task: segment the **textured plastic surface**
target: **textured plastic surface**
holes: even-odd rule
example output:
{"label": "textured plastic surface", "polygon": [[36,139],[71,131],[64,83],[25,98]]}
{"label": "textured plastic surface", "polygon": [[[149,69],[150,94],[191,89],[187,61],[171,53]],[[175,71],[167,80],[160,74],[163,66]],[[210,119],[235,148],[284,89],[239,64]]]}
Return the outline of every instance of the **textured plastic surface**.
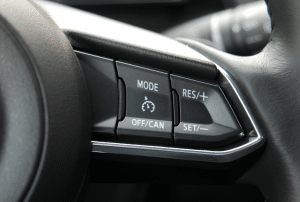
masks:
{"label": "textured plastic surface", "polygon": [[171,74],[171,78],[172,88],[176,90],[179,96],[180,116],[180,124],[174,128],[174,138],[175,144],[190,145],[203,146],[207,147],[214,146],[222,146],[229,144],[242,138],[241,133],[242,131],[240,126],[221,90],[217,85],[209,84],[185,78]]}
{"label": "textured plastic surface", "polygon": [[77,52],[77,56],[80,62],[84,72],[88,84],[91,100],[92,114],[93,132],[99,133],[99,137],[105,139],[115,139],[115,130],[117,121],[118,113],[118,87],[116,74],[113,60],[88,54],[87,53]]}
{"label": "textured plastic surface", "polygon": [[168,73],[153,70],[121,62],[116,63],[119,78],[120,77],[123,79],[126,87],[126,115],[123,121],[119,122],[117,131],[118,139],[123,140],[139,141],[137,140],[172,143],[172,105],[170,85]]}

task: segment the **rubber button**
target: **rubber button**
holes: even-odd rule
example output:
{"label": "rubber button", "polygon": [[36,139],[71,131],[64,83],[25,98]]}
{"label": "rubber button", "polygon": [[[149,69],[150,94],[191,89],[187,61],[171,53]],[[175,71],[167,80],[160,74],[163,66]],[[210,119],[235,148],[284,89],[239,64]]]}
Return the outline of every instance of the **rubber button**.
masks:
{"label": "rubber button", "polygon": [[118,120],[121,121],[124,119],[125,114],[125,110],[126,104],[125,106],[126,99],[125,88],[124,81],[123,83],[122,79],[118,79],[118,83],[119,99],[119,103],[118,116]]}
{"label": "rubber button", "polygon": [[124,120],[118,123],[117,132],[118,141],[119,140],[140,141],[162,143],[172,143],[172,104],[170,84],[168,73],[154,70],[147,68],[121,62],[116,62],[118,76],[125,82],[126,100],[126,112]]}
{"label": "rubber button", "polygon": [[173,122],[174,126],[177,126],[179,123],[179,99],[176,91],[173,90],[172,92],[173,106]]}

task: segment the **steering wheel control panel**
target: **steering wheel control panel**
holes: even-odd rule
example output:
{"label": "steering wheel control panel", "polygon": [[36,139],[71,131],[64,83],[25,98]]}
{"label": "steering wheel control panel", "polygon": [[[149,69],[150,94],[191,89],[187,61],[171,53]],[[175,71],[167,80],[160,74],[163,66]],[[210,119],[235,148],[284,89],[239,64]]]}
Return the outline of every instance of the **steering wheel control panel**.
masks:
{"label": "steering wheel control panel", "polygon": [[210,147],[224,146],[240,139],[243,137],[242,130],[220,88],[216,85],[204,83],[168,73],[126,63],[117,61],[116,64],[119,80],[125,87],[119,88],[119,92],[125,89],[121,94],[125,97],[118,102],[124,102],[127,104],[118,105],[126,109],[118,109],[125,114],[120,117],[126,117],[119,119],[116,132],[118,140],[131,141],[154,142],[161,143],[172,144],[174,139],[175,145]]}
{"label": "steering wheel control panel", "polygon": [[[202,156],[211,155],[206,161],[218,161],[215,156],[230,154],[235,151],[230,145],[242,146],[239,144],[247,144],[254,139],[246,136],[222,90],[216,82],[199,81],[177,74],[142,66],[95,56],[83,53],[76,52],[83,68],[89,87],[92,106],[94,147],[101,150],[100,153],[115,153],[132,155],[177,158],[185,159],[190,158],[194,159]],[[226,151],[220,151],[223,147]]]}

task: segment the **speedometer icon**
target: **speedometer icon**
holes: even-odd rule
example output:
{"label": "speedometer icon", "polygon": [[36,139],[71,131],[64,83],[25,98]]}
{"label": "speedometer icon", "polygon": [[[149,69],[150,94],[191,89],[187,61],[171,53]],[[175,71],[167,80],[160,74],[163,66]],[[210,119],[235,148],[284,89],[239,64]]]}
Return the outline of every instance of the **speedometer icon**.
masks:
{"label": "speedometer icon", "polygon": [[150,113],[154,112],[155,108],[155,104],[151,101],[150,100],[149,102],[147,97],[145,97],[145,101],[142,105],[142,110],[143,112],[148,111],[152,112]]}

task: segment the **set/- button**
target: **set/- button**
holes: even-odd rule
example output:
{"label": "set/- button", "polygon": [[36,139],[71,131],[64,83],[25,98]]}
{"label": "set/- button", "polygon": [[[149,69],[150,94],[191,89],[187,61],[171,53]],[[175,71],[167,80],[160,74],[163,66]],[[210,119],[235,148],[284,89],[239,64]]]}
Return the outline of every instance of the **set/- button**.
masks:
{"label": "set/- button", "polygon": [[174,138],[175,144],[180,145],[211,147],[218,147],[226,145],[241,139],[243,136],[242,130],[233,112],[219,86],[189,79],[175,75],[171,75],[171,80],[172,88],[177,92],[179,99],[179,119],[180,121],[178,125],[174,127]]}

